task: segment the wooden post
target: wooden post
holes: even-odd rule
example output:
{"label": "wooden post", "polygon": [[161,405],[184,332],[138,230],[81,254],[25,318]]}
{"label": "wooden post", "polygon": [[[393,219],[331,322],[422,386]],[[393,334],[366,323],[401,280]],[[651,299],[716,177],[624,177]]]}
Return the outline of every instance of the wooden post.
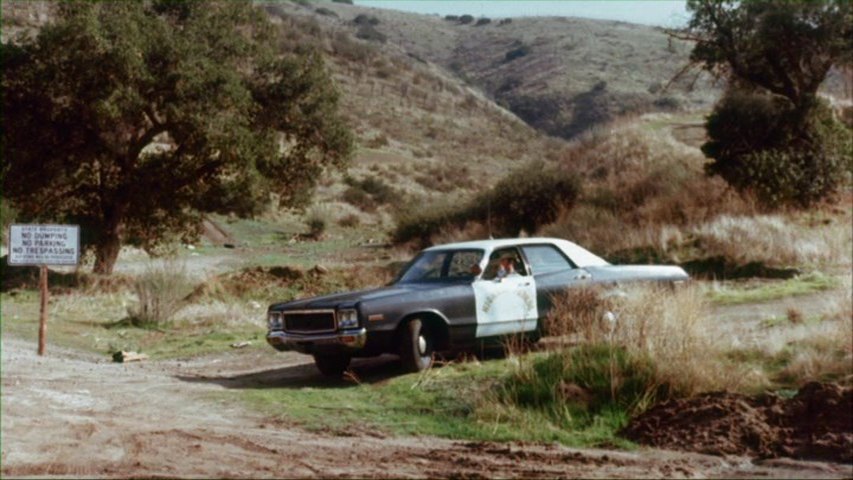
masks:
{"label": "wooden post", "polygon": [[40,307],[39,330],[39,334],[38,355],[44,355],[47,324],[47,312],[49,291],[48,290],[48,269],[46,265],[41,265],[39,282],[40,286]]}

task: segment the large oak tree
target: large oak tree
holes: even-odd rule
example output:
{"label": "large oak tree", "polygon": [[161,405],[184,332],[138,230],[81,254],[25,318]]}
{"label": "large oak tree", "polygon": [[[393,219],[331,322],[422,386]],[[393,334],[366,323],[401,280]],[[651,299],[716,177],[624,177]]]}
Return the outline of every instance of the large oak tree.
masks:
{"label": "large oak tree", "polygon": [[850,131],[837,122],[817,93],[832,68],[850,64],[853,59],[853,4],[848,0],[803,1],[799,0],[688,0],[687,6],[693,15],[687,28],[674,35],[696,42],[690,58],[693,63],[729,79],[729,91],[715,108],[706,125],[710,140],[701,148],[713,161],[706,166],[709,173],[719,175],[739,190],[753,193],[769,207],[789,203],[808,205],[832,193],[849,173],[852,163]]}
{"label": "large oak tree", "polygon": [[57,5],[56,19],[31,39],[2,45],[3,82],[2,195],[13,201],[21,220],[80,223],[85,243],[95,250],[95,272],[110,274],[122,244],[129,243],[149,248],[171,235],[194,236],[203,212],[229,212],[241,215],[255,215],[275,193],[284,205],[304,203],[318,176],[327,168],[345,166],[352,152],[352,136],[338,114],[338,95],[318,53],[281,54],[277,28],[248,1],[158,1],[68,2]]}

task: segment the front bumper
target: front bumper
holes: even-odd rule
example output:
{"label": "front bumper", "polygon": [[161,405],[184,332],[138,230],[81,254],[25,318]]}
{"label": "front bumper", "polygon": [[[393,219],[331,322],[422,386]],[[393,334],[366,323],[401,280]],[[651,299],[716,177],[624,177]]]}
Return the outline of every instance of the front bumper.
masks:
{"label": "front bumper", "polygon": [[333,333],[315,334],[303,334],[289,333],[282,331],[269,331],[266,338],[268,343],[279,351],[298,351],[304,353],[312,353],[320,351],[354,352],[363,349],[367,340],[367,332],[365,328],[338,331]]}

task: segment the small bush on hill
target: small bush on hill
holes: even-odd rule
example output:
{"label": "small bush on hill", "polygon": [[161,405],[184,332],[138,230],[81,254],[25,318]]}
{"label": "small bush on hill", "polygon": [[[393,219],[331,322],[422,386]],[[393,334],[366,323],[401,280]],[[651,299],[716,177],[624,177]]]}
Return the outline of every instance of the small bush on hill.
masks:
{"label": "small bush on hill", "polygon": [[473,22],[474,21],[474,17],[472,15],[466,14],[459,17],[459,23],[462,24],[469,24]]}
{"label": "small bush on hill", "polygon": [[516,48],[506,52],[504,61],[507,62],[523,57],[529,54],[531,50],[531,47],[523,45]]}
{"label": "small bush on hill", "polygon": [[359,226],[361,222],[361,220],[359,216],[355,214],[349,214],[343,217],[338,220],[338,224],[343,227],[352,228]]}
{"label": "small bush on hill", "polygon": [[367,26],[374,26],[380,23],[379,19],[374,16],[370,16],[366,14],[358,14],[353,20],[354,25]]}
{"label": "small bush on hill", "polygon": [[576,177],[565,172],[547,168],[542,164],[535,164],[512,172],[501,180],[495,187],[475,200],[476,206],[481,212],[484,207],[489,209],[494,224],[502,233],[513,236],[517,235],[521,229],[532,233],[540,226],[554,221],[561,209],[569,209],[574,203],[580,191],[580,182]]}
{"label": "small bush on hill", "polygon": [[446,15],[444,18],[445,20],[450,21],[457,21],[459,20],[459,16],[457,15]]}
{"label": "small bush on hill", "polygon": [[379,178],[374,176],[368,176],[361,180],[357,180],[351,177],[345,178],[345,183],[350,187],[343,193],[343,200],[367,212],[371,212],[375,211],[378,205],[389,205],[396,204],[402,201],[402,194],[396,189],[392,187]]}
{"label": "small bush on hill", "polygon": [[369,41],[381,43],[385,43],[387,40],[387,36],[379,31],[371,24],[360,26],[356,34],[357,38]]}
{"label": "small bush on hill", "polygon": [[483,17],[481,18],[480,18],[476,21],[475,26],[482,26],[491,23],[491,21],[489,18]]}
{"label": "small bush on hill", "polygon": [[316,10],[314,11],[318,14],[327,16],[338,17],[337,13],[327,8],[322,7],[314,9]]}
{"label": "small bush on hill", "polygon": [[339,3],[344,4],[353,5],[353,0],[332,0],[333,3]]}
{"label": "small bush on hill", "polygon": [[397,225],[392,235],[393,241],[401,243],[416,240],[423,244],[430,244],[430,237],[444,229],[463,226],[472,221],[490,224],[494,234],[502,236],[515,236],[522,230],[532,233],[540,226],[556,219],[560,211],[571,207],[580,192],[580,183],[574,175],[562,170],[547,168],[540,162],[515,170],[505,177],[494,187],[462,205],[457,204],[424,209],[419,205],[404,209],[398,214]]}
{"label": "small bush on hill", "polygon": [[353,62],[364,63],[376,55],[376,49],[374,46],[353,40],[350,35],[344,32],[340,32],[334,36],[332,43],[332,48],[335,54]]}
{"label": "small bush on hill", "polygon": [[367,141],[366,146],[369,148],[379,148],[384,147],[389,145],[389,138],[383,133],[381,133]]}
{"label": "small bush on hill", "polygon": [[[466,189],[474,187],[474,182],[470,175],[470,171],[467,166],[458,167],[455,165],[445,165],[443,166],[434,166],[427,169],[423,174],[419,175],[414,178],[417,183],[429,189],[441,192],[446,193],[460,189]],[[419,157],[418,152],[414,156]]]}

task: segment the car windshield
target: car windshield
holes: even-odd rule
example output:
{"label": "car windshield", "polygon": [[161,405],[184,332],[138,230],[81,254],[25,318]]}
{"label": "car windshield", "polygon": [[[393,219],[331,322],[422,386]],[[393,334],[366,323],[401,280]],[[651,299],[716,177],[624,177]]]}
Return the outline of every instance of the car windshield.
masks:
{"label": "car windshield", "polygon": [[483,258],[484,252],[478,249],[462,249],[458,250],[434,250],[421,252],[398,277],[396,283],[408,283],[428,281],[444,281],[473,280],[480,272],[480,264]]}

